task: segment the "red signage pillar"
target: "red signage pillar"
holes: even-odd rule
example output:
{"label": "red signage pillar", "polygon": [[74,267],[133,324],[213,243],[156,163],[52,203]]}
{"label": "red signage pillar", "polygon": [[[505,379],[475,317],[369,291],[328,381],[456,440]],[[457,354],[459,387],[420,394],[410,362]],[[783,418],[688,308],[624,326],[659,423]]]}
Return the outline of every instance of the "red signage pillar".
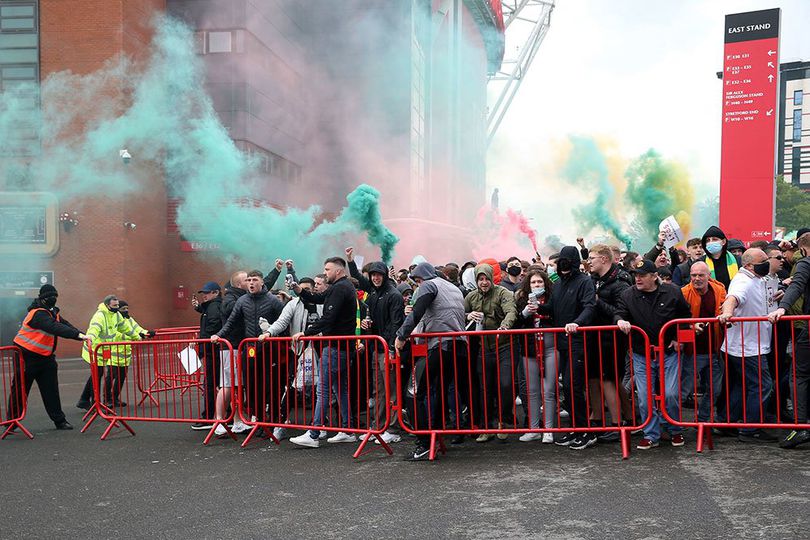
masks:
{"label": "red signage pillar", "polygon": [[757,240],[769,240],[773,238],[775,204],[775,163],[779,93],[779,36],[780,8],[760,11],[727,15],[725,22],[723,85],[723,105],[719,225],[728,238],[737,238],[747,244]]}

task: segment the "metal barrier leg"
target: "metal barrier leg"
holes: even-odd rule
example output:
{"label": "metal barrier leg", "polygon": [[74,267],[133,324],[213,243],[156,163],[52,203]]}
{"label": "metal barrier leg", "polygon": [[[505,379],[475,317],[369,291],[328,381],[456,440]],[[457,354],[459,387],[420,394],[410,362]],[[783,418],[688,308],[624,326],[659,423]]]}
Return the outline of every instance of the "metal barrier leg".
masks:
{"label": "metal barrier leg", "polygon": [[270,432],[260,425],[255,425],[241,445],[241,447],[246,447],[250,442],[257,432],[260,432],[260,438],[263,440],[272,439],[275,444],[280,445],[280,441]]}
{"label": "metal barrier leg", "polygon": [[[363,455],[368,454],[374,451],[373,447],[368,450],[363,451],[372,439],[372,436],[366,434],[365,436],[361,437],[361,443],[353,455],[354,458],[357,458]],[[379,442],[379,444],[389,455],[393,455],[393,451],[389,444],[383,439],[381,435],[374,434],[373,437],[377,439]]]}
{"label": "metal barrier leg", "polygon": [[118,424],[122,426],[131,433],[131,435],[135,436],[135,432],[125,421],[118,419],[113,419],[102,435],[100,440],[106,440],[106,438],[114,427]]}
{"label": "metal barrier leg", "polygon": [[630,430],[626,429],[620,429],[620,438],[622,455],[622,459],[628,459],[630,455]]}
{"label": "metal barrier leg", "polygon": [[706,432],[705,425],[701,423],[698,425],[697,436],[697,441],[696,450],[698,453],[702,453],[704,444],[705,430]]}
{"label": "metal barrier leg", "polygon": [[236,436],[227,425],[224,420],[215,420],[211,428],[208,432],[206,437],[203,442],[204,445],[207,445],[214,436],[215,432],[217,426],[222,425],[225,429],[228,435],[235,441],[238,440]]}
{"label": "metal barrier leg", "polygon": [[18,421],[14,420],[7,427],[2,436],[0,436],[0,440],[4,439],[9,435],[16,434],[18,428],[29,439],[34,439],[33,435]]}
{"label": "metal barrier leg", "polygon": [[99,416],[98,411],[94,408],[90,408],[82,419],[84,421],[87,416],[91,415],[89,419],[80,431],[80,433],[85,433],[90,426],[95,420]]}

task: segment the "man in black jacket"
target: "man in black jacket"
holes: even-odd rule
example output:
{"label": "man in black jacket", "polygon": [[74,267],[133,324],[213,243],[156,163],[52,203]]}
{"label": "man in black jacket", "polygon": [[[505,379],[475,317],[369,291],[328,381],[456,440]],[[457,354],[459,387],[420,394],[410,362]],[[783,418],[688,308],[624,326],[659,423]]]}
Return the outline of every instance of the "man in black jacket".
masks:
{"label": "man in black jacket", "polygon": [[[803,299],[802,308],[803,315],[810,315],[810,232],[806,232],[797,239],[799,253],[802,258],[795,264],[795,270],[792,280],[780,302],[778,309],[768,315],[771,322],[776,323],[799,299]],[[810,394],[810,334],[807,326],[803,326],[794,341],[795,371],[795,394],[793,398],[797,423],[806,424],[808,420],[808,398]],[[779,445],[783,448],[794,448],[799,445],[810,441],[810,432],[806,429],[791,431]],[[799,327],[796,321],[792,321],[794,329]]]}
{"label": "man in black jacket", "polygon": [[[619,425],[621,417],[619,402],[629,413],[629,404],[621,382],[624,378],[627,341],[624,337],[620,338],[615,332],[591,332],[586,336],[587,353],[586,364],[591,408],[595,411],[597,425],[604,423],[604,405],[609,411],[613,425]],[[614,324],[613,318],[620,294],[630,286],[619,276],[624,272],[619,265],[612,262],[613,258],[611,248],[603,244],[591,246],[589,253],[589,262],[596,293],[596,305],[595,314],[592,324],[596,326],[609,326]],[[608,442],[619,440],[619,432],[604,433],[597,438],[601,441]]]}
{"label": "man in black jacket", "polygon": [[[348,280],[346,260],[338,257],[333,257],[325,260],[324,269],[330,287],[323,293],[314,293],[302,289],[297,283],[292,288],[304,303],[323,304],[323,316],[303,331],[292,335],[293,343],[305,336],[354,336],[360,309],[355,286]],[[320,350],[320,367],[315,414],[313,426],[323,426],[330,395],[337,395],[341,420],[341,427],[348,428],[352,425],[348,394],[349,372],[349,358],[355,354],[355,339],[345,341],[339,340],[320,342],[324,345]],[[320,430],[312,430],[289,440],[294,444],[315,448],[319,447]],[[331,443],[356,442],[355,436],[344,431],[326,440]]]}
{"label": "man in black jacket", "polygon": [[[691,311],[679,288],[669,283],[659,284],[655,264],[646,258],[633,269],[637,286],[626,289],[621,295],[613,318],[623,332],[630,334],[632,325],[638,326],[648,336],[650,347],[658,343],[659,334],[664,325],[671,320],[691,317]],[[676,326],[671,326],[664,342],[669,344],[664,356],[665,387],[666,409],[671,418],[679,418],[679,359],[675,342]],[[649,407],[647,391],[646,362],[646,353],[644,343],[640,340],[631,341],[634,378],[638,396],[638,405],[643,420],[647,416]],[[644,428],[644,437],[636,447],[642,451],[658,446],[664,421],[660,412],[654,408],[651,420]],[[683,446],[682,428],[669,425],[672,446]],[[658,380],[659,361],[651,357],[651,383]]]}
{"label": "man in black jacket", "polygon": [[[213,281],[208,281],[198,292],[202,298],[202,302],[197,301],[196,296],[192,300],[192,304],[200,316],[199,339],[208,339],[222,328],[223,322],[221,312],[222,301],[220,285]],[[219,356],[220,346],[213,344],[204,344],[200,346],[201,359],[205,367],[204,373],[205,377],[204,383],[205,397],[204,410],[201,414],[201,418],[213,418],[215,413],[215,388],[220,386],[220,361]],[[193,424],[191,429],[205,429],[210,428],[209,424]]]}
{"label": "man in black jacket", "polygon": [[[560,369],[563,375],[563,391],[570,416],[572,427],[583,427],[588,425],[589,419],[585,395],[584,341],[582,335],[577,335],[577,327],[590,325],[597,305],[594,285],[590,277],[580,271],[580,252],[575,246],[565,246],[560,252],[555,268],[560,279],[554,285],[548,307],[544,307],[543,311],[551,312],[554,327],[565,328],[567,335],[558,337],[556,341],[556,347],[559,352]],[[576,433],[572,432],[558,440],[557,444],[580,450],[596,444],[596,435],[589,433]]]}
{"label": "man in black jacket", "polygon": [[55,353],[59,337],[83,341],[87,337],[59,314],[59,308],[55,306],[59,294],[54,286],[47,284],[41,287],[37,298],[32,303],[18,333],[14,339],[14,344],[21,348],[24,362],[24,389],[20,385],[20,372],[19,365],[15,365],[15,374],[12,382],[8,405],[8,420],[19,416],[23,401],[23,393],[27,397],[34,382],[38,384],[43,402],[50,418],[58,430],[68,430],[73,429],[62,411],[58,385],[58,368],[55,357]]}
{"label": "man in black jacket", "polygon": [[[243,328],[244,338],[257,338],[261,333],[258,318],[262,317],[272,324],[278,318],[283,308],[281,301],[269,292],[263,284],[263,274],[257,270],[248,271],[246,279],[247,293],[237,300],[229,317],[221,329],[209,338],[213,343],[230,334],[235,327]],[[272,387],[270,382],[271,370],[268,364],[271,359],[266,356],[264,347],[247,346],[242,352],[244,371],[246,376],[245,385],[247,389],[247,408],[256,417],[263,418],[265,414],[268,390]]]}
{"label": "man in black jacket", "polygon": [[[404,302],[402,296],[388,276],[388,269],[382,261],[372,262],[369,266],[369,279],[365,278],[358,270],[353,258],[353,248],[349,247],[346,252],[351,276],[357,279],[362,289],[369,293],[366,301],[369,317],[362,320],[361,327],[364,333],[382,337],[388,343],[389,351],[393,353],[397,331],[404,321]],[[385,376],[386,368],[389,364],[384,351],[379,348],[377,342],[370,342],[374,356],[374,373],[370,375],[374,381],[374,404],[375,426],[380,427],[384,423],[387,406],[385,394]],[[401,439],[399,435],[387,431],[381,434],[386,443],[397,442]],[[391,365],[389,381],[395,381],[395,374]],[[396,421],[395,417],[391,419],[392,426]]]}

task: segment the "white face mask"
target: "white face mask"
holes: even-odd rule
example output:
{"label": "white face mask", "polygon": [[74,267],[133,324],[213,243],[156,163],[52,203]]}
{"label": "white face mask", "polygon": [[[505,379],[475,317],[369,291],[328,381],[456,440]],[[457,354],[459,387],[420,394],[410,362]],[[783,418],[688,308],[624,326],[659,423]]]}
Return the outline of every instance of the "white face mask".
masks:
{"label": "white face mask", "polygon": [[542,296],[545,292],[545,288],[543,287],[539,287],[541,288],[532,288],[531,292],[538,298]]}

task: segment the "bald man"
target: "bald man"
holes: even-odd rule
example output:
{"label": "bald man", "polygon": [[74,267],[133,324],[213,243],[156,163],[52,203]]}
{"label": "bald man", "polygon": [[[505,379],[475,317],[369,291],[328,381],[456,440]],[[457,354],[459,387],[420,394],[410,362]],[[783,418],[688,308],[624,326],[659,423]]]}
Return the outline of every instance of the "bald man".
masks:
{"label": "bald man", "polygon": [[[684,406],[695,407],[695,371],[705,386],[702,398],[699,402],[697,412],[698,422],[721,421],[715,417],[713,406],[722,388],[723,362],[718,351],[722,336],[719,324],[698,323],[694,325],[696,334],[694,346],[681,357],[681,394]],[[709,268],[705,262],[697,261],[690,268],[690,282],[682,288],[682,293],[690,307],[692,318],[711,319],[720,315],[727,294],[723,284],[711,278]],[[709,366],[711,366],[711,380],[709,376]]]}
{"label": "bald man", "polygon": [[[727,329],[726,337],[721,349],[727,356],[729,391],[729,406],[728,417],[730,422],[760,423],[765,421],[765,405],[774,388],[767,361],[771,346],[772,325],[767,320],[763,322],[737,322]],[[752,248],[744,252],[741,261],[742,267],[729,284],[728,294],[718,319],[723,325],[732,317],[767,317],[767,305],[765,277],[770,272],[770,263],[766,254],[760,249]],[[741,442],[754,443],[776,442],[777,438],[761,429],[751,428],[740,428],[738,438]],[[741,391],[745,384],[745,404]]]}

